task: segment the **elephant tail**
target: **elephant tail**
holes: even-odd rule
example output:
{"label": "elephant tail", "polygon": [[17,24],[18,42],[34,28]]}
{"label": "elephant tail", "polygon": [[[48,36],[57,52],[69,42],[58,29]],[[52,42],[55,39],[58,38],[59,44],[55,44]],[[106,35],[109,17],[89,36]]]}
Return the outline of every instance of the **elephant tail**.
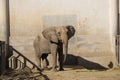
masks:
{"label": "elephant tail", "polygon": [[35,54],[39,54],[40,50],[40,39],[41,39],[39,35],[35,38],[35,39],[33,44],[35,52],[37,53]]}
{"label": "elephant tail", "polygon": [[38,35],[35,39],[33,45],[35,48],[37,46],[40,40],[40,36]]}

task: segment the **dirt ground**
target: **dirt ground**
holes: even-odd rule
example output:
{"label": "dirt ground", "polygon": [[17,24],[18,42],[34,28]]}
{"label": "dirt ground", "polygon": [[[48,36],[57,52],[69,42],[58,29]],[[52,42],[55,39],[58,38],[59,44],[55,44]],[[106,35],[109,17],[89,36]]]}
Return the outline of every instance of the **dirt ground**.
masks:
{"label": "dirt ground", "polygon": [[53,72],[50,70],[46,70],[41,73],[41,74],[37,72],[32,72],[28,69],[14,71],[10,72],[5,75],[1,75],[0,78],[0,80],[120,80],[120,67],[112,69],[104,70],[90,70],[79,68],[79,66],[73,66],[64,68],[65,70],[63,71]]}
{"label": "dirt ground", "polygon": [[45,73],[49,78],[51,80],[120,80],[120,68],[111,69],[107,70],[94,70],[80,69],[78,67],[75,69],[76,68],[72,69],[74,68],[65,68],[65,71],[55,72],[57,73],[49,71],[44,71],[44,75]]}

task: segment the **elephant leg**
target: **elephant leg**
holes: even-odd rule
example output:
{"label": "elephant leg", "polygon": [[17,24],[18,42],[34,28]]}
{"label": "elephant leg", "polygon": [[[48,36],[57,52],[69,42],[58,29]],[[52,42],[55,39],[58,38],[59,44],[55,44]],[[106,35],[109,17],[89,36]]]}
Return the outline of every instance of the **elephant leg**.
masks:
{"label": "elephant leg", "polygon": [[47,67],[49,63],[47,58],[48,54],[42,54],[42,61],[43,69],[47,69]]}
{"label": "elephant leg", "polygon": [[56,67],[57,63],[57,44],[51,43],[51,51],[53,64],[52,65],[52,69],[53,71],[57,71]]}
{"label": "elephant leg", "polygon": [[35,45],[35,47],[34,45],[35,51],[36,55],[35,53],[36,59],[37,66],[41,68],[41,61],[42,53],[41,53],[38,45]]}
{"label": "elephant leg", "polygon": [[61,54],[59,54],[59,71],[63,71],[64,70],[63,67],[63,55]]}
{"label": "elephant leg", "polygon": [[41,56],[36,55],[38,56],[36,57],[37,65],[38,66],[41,68]]}
{"label": "elephant leg", "polygon": [[59,71],[63,71],[64,70],[63,67],[63,50],[62,45],[59,45],[58,51],[58,55],[59,67]]}

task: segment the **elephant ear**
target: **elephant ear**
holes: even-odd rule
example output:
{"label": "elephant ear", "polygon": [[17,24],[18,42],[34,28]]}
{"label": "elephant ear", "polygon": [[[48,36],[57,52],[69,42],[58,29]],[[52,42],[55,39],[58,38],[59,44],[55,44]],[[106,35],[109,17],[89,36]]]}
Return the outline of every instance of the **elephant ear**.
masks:
{"label": "elephant ear", "polygon": [[48,29],[43,30],[42,35],[43,33],[43,37],[53,43],[58,43],[58,38],[54,28],[46,28]]}
{"label": "elephant ear", "polygon": [[74,26],[70,25],[67,25],[66,28],[68,31],[67,30],[68,39],[70,39],[73,35],[74,37],[75,31],[75,30]]}

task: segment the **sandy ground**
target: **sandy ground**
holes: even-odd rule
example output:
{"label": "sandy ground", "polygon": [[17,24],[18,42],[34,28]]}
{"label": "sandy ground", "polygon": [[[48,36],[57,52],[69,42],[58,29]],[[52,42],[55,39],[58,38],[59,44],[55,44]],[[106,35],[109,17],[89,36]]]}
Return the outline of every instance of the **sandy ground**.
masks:
{"label": "sandy ground", "polygon": [[22,70],[14,71],[10,72],[5,75],[1,75],[0,78],[0,80],[120,80],[120,69],[119,67],[117,68],[105,70],[92,70],[82,69],[77,66],[78,67],[74,66],[70,66],[72,67],[67,68],[69,67],[64,68],[65,70],[63,71],[53,72],[50,70],[46,70],[42,72],[42,74],[37,73],[39,72],[32,72],[28,69],[25,69],[21,71]]}
{"label": "sandy ground", "polygon": [[71,68],[65,68],[65,71],[54,72],[48,71],[44,71],[44,74],[46,74],[50,80],[120,80],[120,68],[111,69],[107,70],[93,70],[81,69],[75,68],[77,69],[73,68],[75,69]]}

